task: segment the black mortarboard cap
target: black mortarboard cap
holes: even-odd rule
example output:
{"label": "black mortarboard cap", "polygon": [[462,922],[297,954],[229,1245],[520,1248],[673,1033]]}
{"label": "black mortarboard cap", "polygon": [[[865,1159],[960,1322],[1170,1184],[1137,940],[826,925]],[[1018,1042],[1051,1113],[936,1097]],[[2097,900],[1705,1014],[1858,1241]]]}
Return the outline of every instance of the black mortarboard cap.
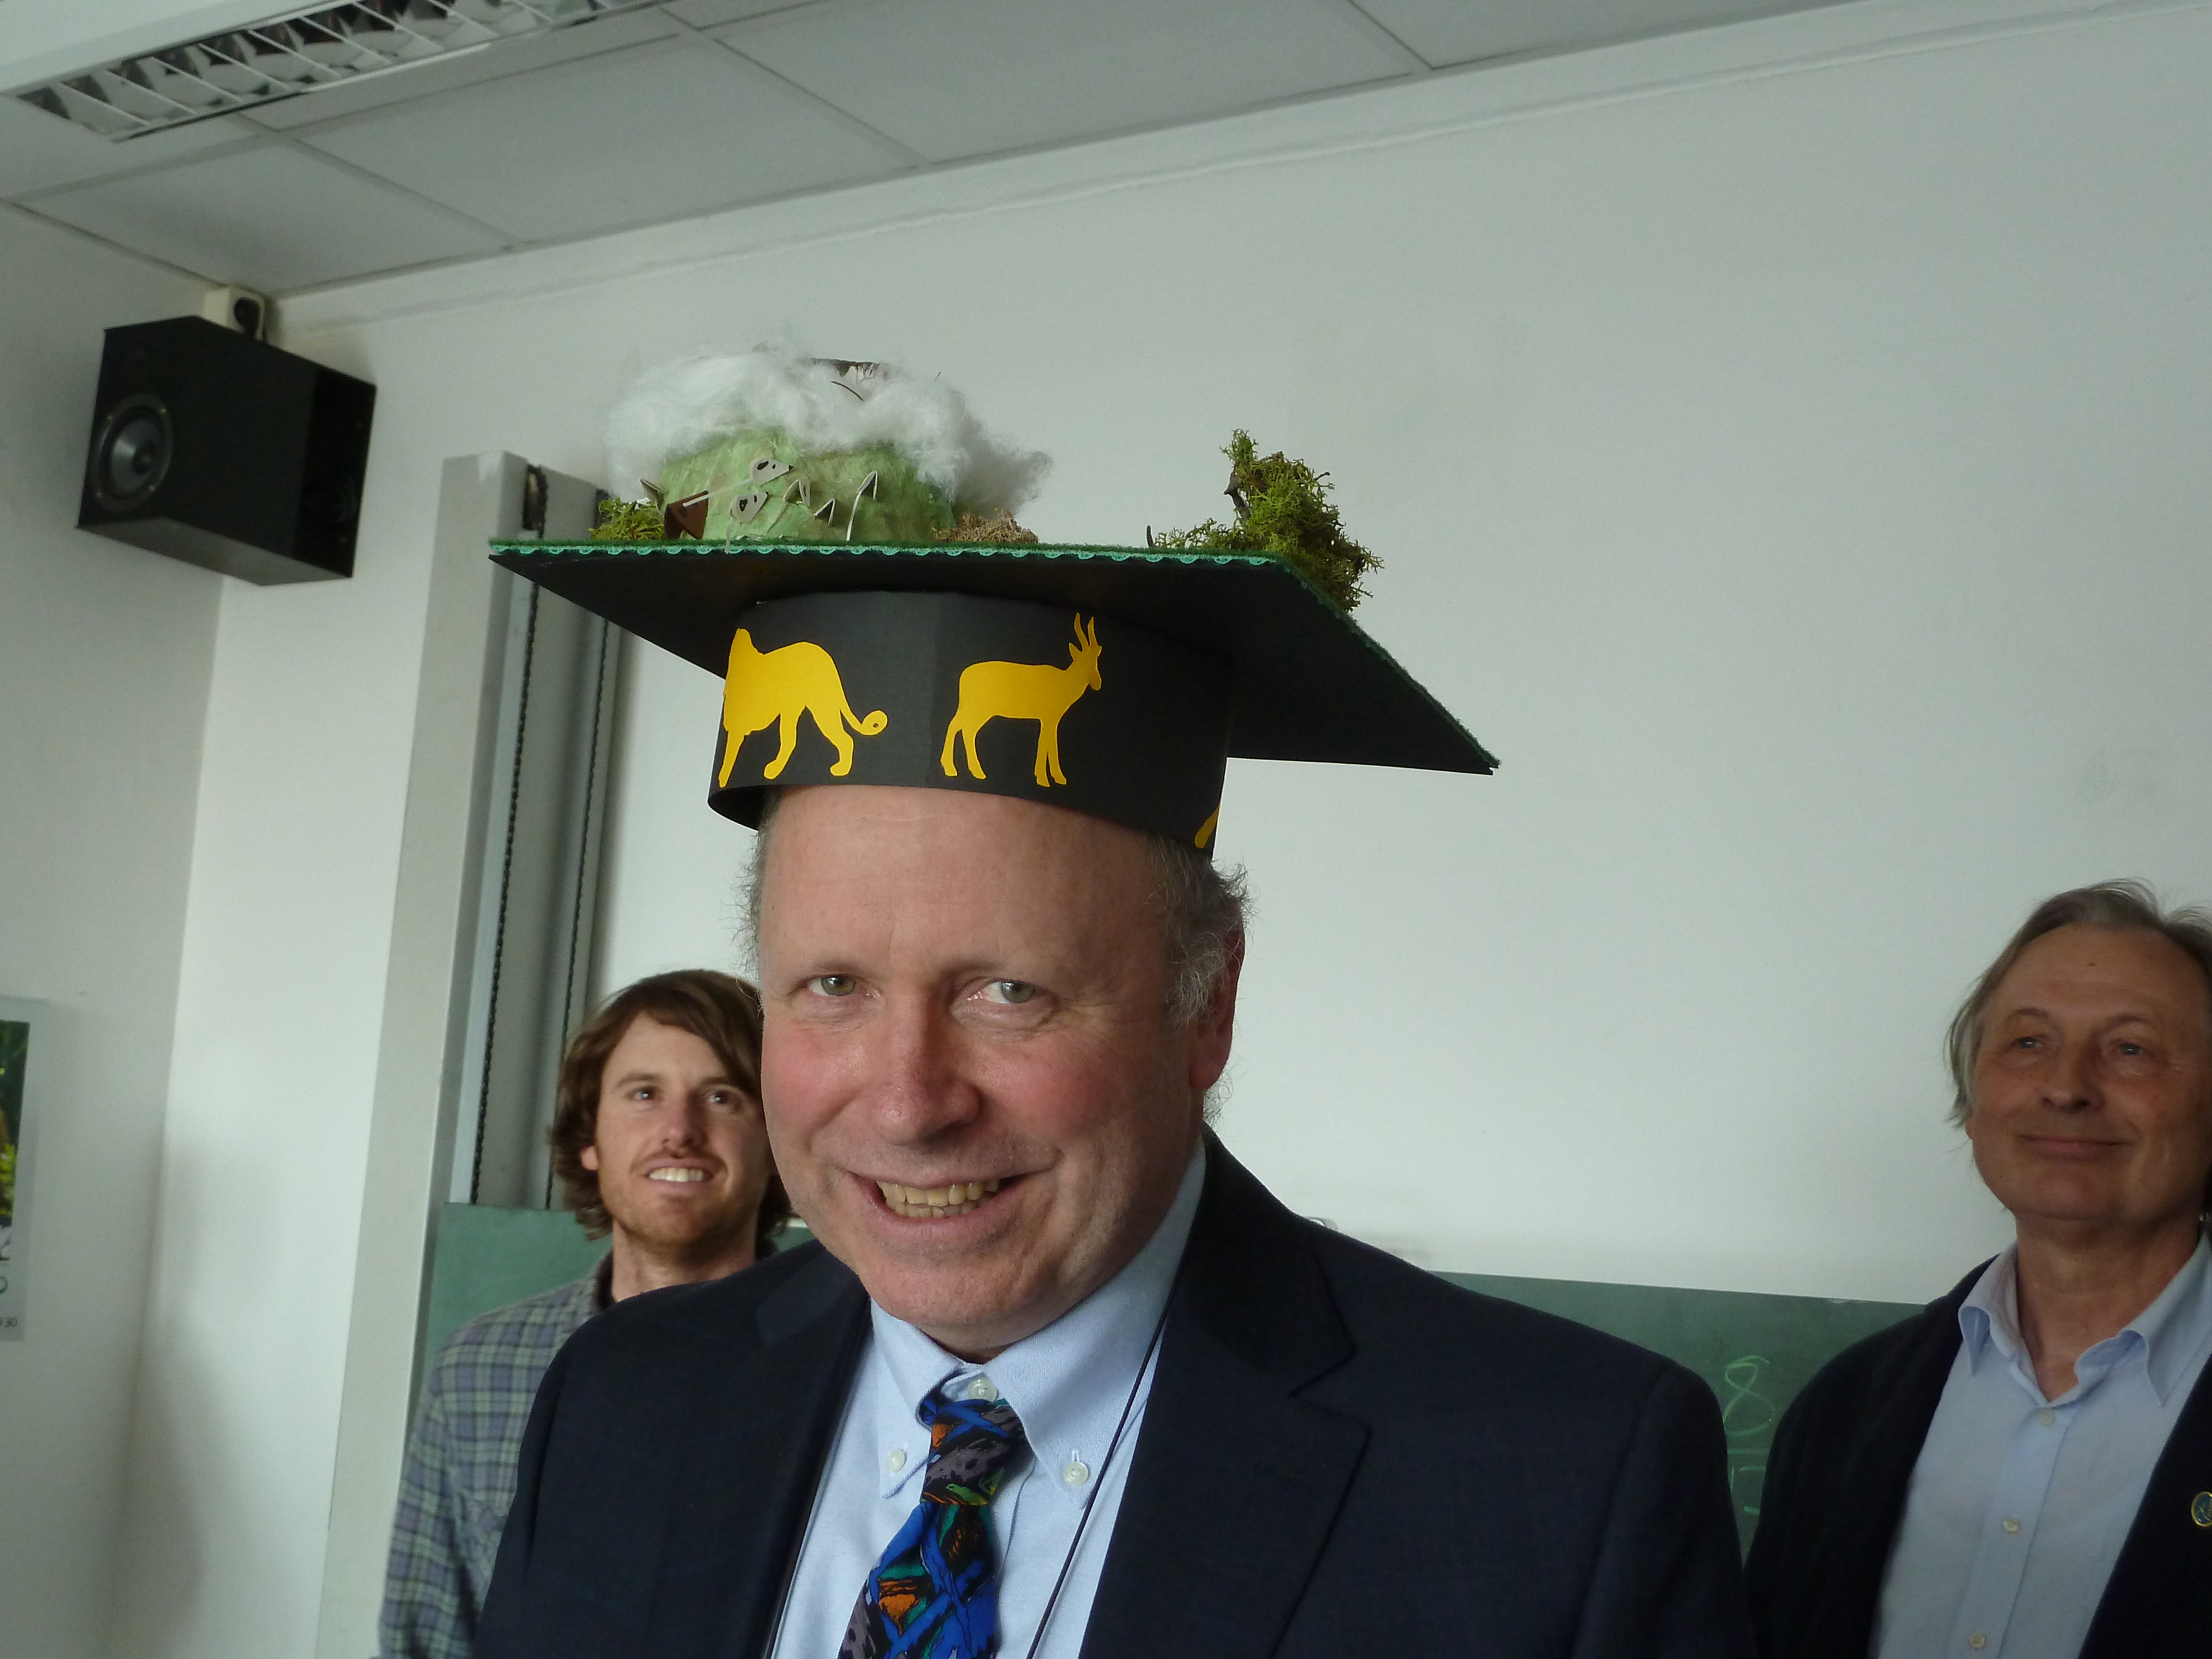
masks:
{"label": "black mortarboard cap", "polygon": [[1284,561],[1263,555],[1019,544],[495,544],[497,562],[599,616],[725,678],[725,707],[708,799],[718,812],[757,825],[769,789],[803,784],[871,783],[975,790],[1067,806],[1211,848],[1227,757],[1348,763],[1487,774],[1497,763],[1462,725],[1330,600]]}

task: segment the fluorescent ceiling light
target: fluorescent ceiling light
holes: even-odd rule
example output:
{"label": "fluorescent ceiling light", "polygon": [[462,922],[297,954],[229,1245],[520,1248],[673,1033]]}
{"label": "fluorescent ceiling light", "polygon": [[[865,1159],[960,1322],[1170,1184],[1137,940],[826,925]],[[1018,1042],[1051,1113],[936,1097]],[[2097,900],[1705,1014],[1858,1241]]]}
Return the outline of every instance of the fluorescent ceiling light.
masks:
{"label": "fluorescent ceiling light", "polygon": [[21,100],[112,139],[124,139],[478,48],[502,39],[544,31],[649,4],[653,0],[349,0],[122,60],[15,91]]}

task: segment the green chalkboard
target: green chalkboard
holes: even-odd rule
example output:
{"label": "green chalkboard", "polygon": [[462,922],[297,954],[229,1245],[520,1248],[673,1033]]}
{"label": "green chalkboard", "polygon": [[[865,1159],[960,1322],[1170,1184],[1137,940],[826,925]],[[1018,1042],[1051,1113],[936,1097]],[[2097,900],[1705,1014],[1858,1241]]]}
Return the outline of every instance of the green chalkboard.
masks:
{"label": "green chalkboard", "polygon": [[1442,1277],[1465,1287],[1553,1313],[1638,1344],[1675,1360],[1704,1378],[1720,1401],[1728,1443],[1729,1475],[1740,1537],[1747,1548],[1759,1514],[1759,1501],[1775,1427],[1784,1409],[1827,1359],[1857,1340],[1918,1312],[1917,1305],[1578,1281],[1445,1273]]}
{"label": "green chalkboard", "polygon": [[592,1271],[608,1248],[605,1241],[587,1238],[570,1212],[447,1203],[440,1216],[422,1335],[424,1365],[453,1329],[476,1316],[579,1279]]}
{"label": "green chalkboard", "polygon": [[[588,1239],[569,1212],[447,1203],[441,1208],[420,1350],[426,1365],[452,1330],[477,1316],[582,1278],[594,1268],[609,1247],[605,1240]],[[776,1236],[776,1248],[785,1249],[811,1236],[794,1223]]]}
{"label": "green chalkboard", "polygon": [[[1741,1538],[1747,1544],[1753,1528],[1773,1431],[1784,1408],[1825,1361],[1853,1342],[1917,1311],[1907,1304],[1562,1280],[1444,1273],[1449,1282],[1577,1321],[1672,1358],[1706,1380],[1720,1402],[1728,1440],[1729,1476]],[[452,1330],[471,1317],[584,1276],[605,1253],[605,1242],[589,1240],[566,1212],[447,1204],[441,1215],[423,1333],[425,1361]],[[794,1224],[777,1242],[784,1249],[809,1237]]]}

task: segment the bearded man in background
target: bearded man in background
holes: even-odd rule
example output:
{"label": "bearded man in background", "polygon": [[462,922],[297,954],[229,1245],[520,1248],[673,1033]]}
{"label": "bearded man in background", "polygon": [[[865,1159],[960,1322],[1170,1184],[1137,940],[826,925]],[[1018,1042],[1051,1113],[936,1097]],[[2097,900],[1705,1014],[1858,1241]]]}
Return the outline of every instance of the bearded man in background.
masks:
{"label": "bearded man in background", "polygon": [[611,998],[569,1044],[561,1068],[551,1139],[554,1171],[586,1232],[612,1238],[609,1252],[586,1278],[469,1321],[447,1337],[431,1365],[410,1439],[391,1547],[379,1645],[382,1659],[469,1659],[514,1483],[516,1458],[531,1403],[552,1356],[582,1323],[614,1303],[653,1288],[727,1277],[771,1252],[773,1237],[792,1213],[768,1150],[759,1104],[759,1012],[753,988],[726,975],[701,969],[641,979]]}

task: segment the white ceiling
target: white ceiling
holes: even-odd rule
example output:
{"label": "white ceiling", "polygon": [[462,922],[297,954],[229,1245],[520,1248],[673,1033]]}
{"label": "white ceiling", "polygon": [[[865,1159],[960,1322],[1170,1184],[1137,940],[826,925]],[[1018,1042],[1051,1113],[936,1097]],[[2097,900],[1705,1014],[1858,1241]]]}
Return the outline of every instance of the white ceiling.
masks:
{"label": "white ceiling", "polygon": [[[1834,0],[667,0],[663,3],[121,143],[101,138],[10,97],[0,97],[0,199],[207,277],[281,293],[361,276],[561,241],[981,158],[1191,121],[1449,70],[1808,9]],[[15,60],[0,33],[0,75]],[[184,27],[147,49],[204,32]]]}

